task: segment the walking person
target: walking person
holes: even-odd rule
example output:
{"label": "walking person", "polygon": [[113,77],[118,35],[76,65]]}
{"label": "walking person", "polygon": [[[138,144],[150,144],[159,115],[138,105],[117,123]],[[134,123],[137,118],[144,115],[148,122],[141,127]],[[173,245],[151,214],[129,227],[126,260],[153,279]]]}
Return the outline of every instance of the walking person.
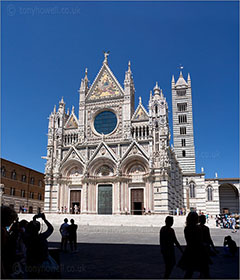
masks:
{"label": "walking person", "polygon": [[66,218],[65,217],[64,222],[61,226],[60,228],[60,232],[62,237],[61,242],[61,250],[64,250],[65,253],[67,250],[67,245],[69,233],[68,230],[69,225],[68,223],[68,219]]}
{"label": "walking person", "polygon": [[77,230],[78,226],[74,223],[74,219],[72,219],[70,220],[71,224],[68,227],[69,238],[70,248],[72,252],[75,251],[76,253],[77,249]]}
{"label": "walking person", "polygon": [[176,237],[174,229],[171,228],[173,224],[173,217],[169,216],[167,216],[165,220],[165,226],[162,227],[160,231],[160,240],[161,252],[163,256],[165,264],[165,268],[164,279],[168,279],[176,262],[175,257],[175,252],[174,243],[180,251],[183,252],[181,247]]}
{"label": "walking person", "polygon": [[[206,221],[206,217],[205,215],[201,215],[199,218],[199,226],[201,230],[202,234],[203,242],[203,244],[205,247],[210,256],[213,254],[219,253],[218,252],[215,247],[211,237],[209,227],[208,227],[205,225]],[[214,251],[213,253],[211,250],[211,248]]]}
{"label": "walking person", "polygon": [[185,272],[184,279],[188,279],[192,278],[193,272],[198,270],[200,273],[200,278],[206,279],[210,278],[209,275],[209,263],[211,263],[208,253],[204,247],[201,229],[198,225],[198,214],[195,212],[190,212],[187,217],[186,222],[186,226],[184,230],[185,239],[187,244],[184,252],[179,262],[179,267],[186,271]]}

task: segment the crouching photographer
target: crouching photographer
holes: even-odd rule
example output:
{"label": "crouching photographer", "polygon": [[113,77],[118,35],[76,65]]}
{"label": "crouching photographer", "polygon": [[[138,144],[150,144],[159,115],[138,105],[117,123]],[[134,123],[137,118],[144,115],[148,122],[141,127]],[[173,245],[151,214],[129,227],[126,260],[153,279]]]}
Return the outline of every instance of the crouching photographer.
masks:
{"label": "crouching photographer", "polygon": [[[26,238],[25,242],[27,249],[27,262],[26,271],[29,278],[51,278],[51,275],[54,275],[59,269],[58,265],[53,258],[49,255],[48,248],[48,243],[47,239],[53,232],[53,226],[47,221],[44,213],[39,213],[33,217],[33,220],[27,225],[25,238]],[[42,219],[47,226],[47,230],[44,232],[40,232],[41,227],[40,222],[36,219]]]}

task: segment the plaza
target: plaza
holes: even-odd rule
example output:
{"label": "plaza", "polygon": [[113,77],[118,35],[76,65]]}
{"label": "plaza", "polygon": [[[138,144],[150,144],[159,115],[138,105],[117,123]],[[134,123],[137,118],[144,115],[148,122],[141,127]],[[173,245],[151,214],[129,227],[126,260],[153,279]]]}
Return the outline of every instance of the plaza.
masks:
{"label": "plaza", "polygon": [[[76,224],[78,224],[77,238],[78,244],[78,253],[60,253],[61,274],[61,278],[114,279],[162,279],[164,270],[164,264],[159,245],[159,233],[160,227],[164,225],[164,216],[155,216],[143,217],[129,216],[125,217],[126,224],[120,225],[125,220],[117,220],[122,216],[108,216],[103,218],[99,215],[95,215],[95,219],[89,215],[74,215],[49,215],[46,217],[53,222],[54,230],[53,234],[49,238],[49,248],[60,248],[60,243],[61,237],[59,232],[59,228],[65,217],[74,218]],[[212,279],[238,279],[239,274],[238,255],[234,258],[224,257],[223,240],[226,235],[231,235],[239,248],[239,234],[227,229],[215,228],[215,219],[210,219],[208,225],[210,228],[212,239],[220,254],[212,258],[213,263],[210,267],[210,274]],[[178,240],[183,247],[186,244],[183,232],[186,216],[175,216],[173,226]],[[173,271],[171,278],[183,278],[184,272],[176,266]],[[145,225],[139,221],[136,221],[137,226],[134,225],[132,218],[140,218],[145,221]],[[20,218],[31,219],[32,215],[19,215]],[[181,253],[176,249],[176,257],[177,261],[180,259]],[[194,278],[198,278],[198,273],[194,273]],[[109,225],[106,224],[108,217]]]}

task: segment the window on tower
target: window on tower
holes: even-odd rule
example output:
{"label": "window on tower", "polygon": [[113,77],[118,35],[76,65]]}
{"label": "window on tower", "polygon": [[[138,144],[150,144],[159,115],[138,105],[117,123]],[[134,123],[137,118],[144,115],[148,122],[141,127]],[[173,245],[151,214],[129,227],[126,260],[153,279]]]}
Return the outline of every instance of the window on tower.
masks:
{"label": "window on tower", "polygon": [[186,134],[186,127],[180,127],[180,134],[182,135]]}
{"label": "window on tower", "polygon": [[185,157],[186,157],[186,151],[184,149],[182,152],[182,156]]}
{"label": "window on tower", "polygon": [[178,111],[182,112],[187,110],[187,103],[177,103],[177,105]]}
{"label": "window on tower", "polygon": [[185,115],[179,115],[178,117],[179,123],[187,123],[187,115],[183,114]]}
{"label": "window on tower", "polygon": [[182,144],[182,147],[185,147],[186,145],[186,140],[184,139],[181,140]]}
{"label": "window on tower", "polygon": [[186,90],[177,90],[177,95],[180,96],[185,96],[186,94]]}

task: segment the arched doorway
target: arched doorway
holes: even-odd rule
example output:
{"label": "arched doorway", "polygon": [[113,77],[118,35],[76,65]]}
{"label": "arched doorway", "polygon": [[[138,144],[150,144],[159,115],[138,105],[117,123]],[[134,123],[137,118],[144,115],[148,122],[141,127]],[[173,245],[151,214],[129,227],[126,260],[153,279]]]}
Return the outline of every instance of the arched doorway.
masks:
{"label": "arched doorway", "polygon": [[228,183],[224,183],[219,186],[219,193],[220,211],[222,213],[239,213],[239,194],[238,189],[232,184]]}

